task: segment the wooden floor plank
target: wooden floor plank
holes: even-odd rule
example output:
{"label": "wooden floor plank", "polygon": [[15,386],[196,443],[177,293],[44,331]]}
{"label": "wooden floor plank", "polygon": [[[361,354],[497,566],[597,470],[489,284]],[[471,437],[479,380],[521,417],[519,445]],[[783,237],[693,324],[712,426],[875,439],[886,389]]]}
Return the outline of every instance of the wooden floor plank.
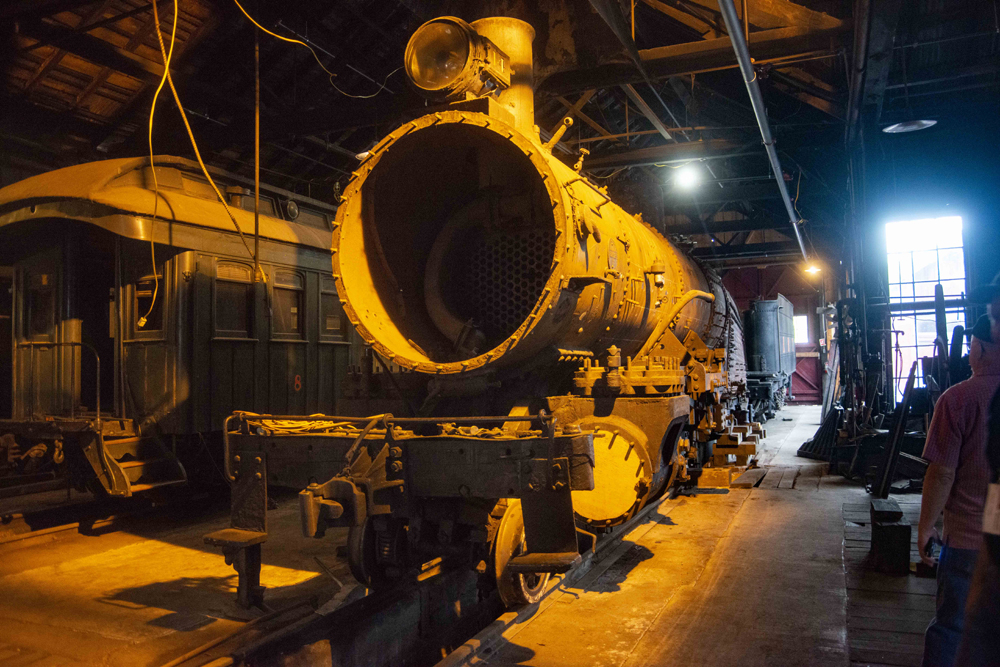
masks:
{"label": "wooden floor plank", "polygon": [[894,667],[921,667],[922,661],[922,654],[918,655],[873,649],[852,648],[850,654],[851,661],[867,665],[879,664],[886,665],[891,665]]}
{"label": "wooden floor plank", "polygon": [[777,467],[769,467],[766,475],[757,488],[762,489],[777,489],[783,473],[784,469]]}
{"label": "wooden floor plank", "polygon": [[896,618],[860,616],[849,614],[848,619],[848,627],[866,630],[874,630],[898,633],[906,633],[918,635],[922,638],[929,622],[926,611],[921,611],[917,614],[913,614],[911,618],[902,619]]}
{"label": "wooden floor plank", "polygon": [[778,485],[778,489],[790,489],[794,488],[795,480],[798,475],[799,469],[797,468],[789,468],[784,471]]}
{"label": "wooden floor plank", "polygon": [[884,630],[875,630],[863,628],[853,628],[849,627],[849,641],[854,642],[881,642],[888,648],[903,651],[905,646],[907,651],[915,646],[922,651],[924,640],[922,629],[919,633],[899,632]]}

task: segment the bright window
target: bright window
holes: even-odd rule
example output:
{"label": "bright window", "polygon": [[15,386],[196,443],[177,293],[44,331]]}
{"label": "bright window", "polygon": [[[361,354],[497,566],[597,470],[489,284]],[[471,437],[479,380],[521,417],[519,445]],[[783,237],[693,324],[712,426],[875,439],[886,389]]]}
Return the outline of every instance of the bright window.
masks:
{"label": "bright window", "polygon": [[[886,240],[890,303],[933,302],[935,285],[941,283],[946,299],[959,299],[966,292],[964,252],[962,237],[962,218],[956,216],[886,223]],[[897,402],[901,397],[912,362],[922,357],[933,356],[936,333],[935,315],[932,307],[894,316],[892,329],[903,332],[893,335],[893,364]],[[954,327],[965,323],[963,309],[948,309],[946,313],[949,336]],[[922,384],[921,370],[918,363],[917,374]]]}
{"label": "bright window", "polygon": [[808,324],[808,315],[798,315],[793,317],[795,341],[796,344],[806,344],[810,343]]}

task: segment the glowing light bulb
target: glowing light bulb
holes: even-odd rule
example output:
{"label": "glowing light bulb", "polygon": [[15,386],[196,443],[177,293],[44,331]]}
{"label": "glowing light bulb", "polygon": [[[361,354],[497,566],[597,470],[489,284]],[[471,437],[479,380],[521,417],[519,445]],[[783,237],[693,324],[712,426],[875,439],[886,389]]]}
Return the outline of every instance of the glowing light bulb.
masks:
{"label": "glowing light bulb", "polygon": [[820,272],[822,270],[816,265],[809,265],[805,270],[806,273],[812,274],[814,275]]}
{"label": "glowing light bulb", "polygon": [[691,189],[695,187],[700,183],[702,178],[700,170],[696,167],[690,164],[682,167],[678,170],[674,180],[677,187],[684,189]]}

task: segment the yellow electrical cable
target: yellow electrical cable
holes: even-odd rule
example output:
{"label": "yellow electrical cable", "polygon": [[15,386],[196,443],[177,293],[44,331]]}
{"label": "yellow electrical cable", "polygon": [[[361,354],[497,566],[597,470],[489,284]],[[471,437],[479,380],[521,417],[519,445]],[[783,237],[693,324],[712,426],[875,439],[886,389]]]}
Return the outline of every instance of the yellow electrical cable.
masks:
{"label": "yellow electrical cable", "polygon": [[[196,158],[205,176],[235,227],[250,257],[255,258],[247,242],[243,231],[232,212],[228,204],[213,180],[202,158],[186,114],[175,87],[169,69],[165,67],[165,77],[169,85],[174,99],[186,129]],[[155,26],[161,53],[166,63],[168,55],[161,34],[156,0],[152,0]]]}
{"label": "yellow electrical cable", "polygon": [[313,48],[303,41],[296,39],[284,37],[265,28],[250,15],[243,7],[238,0],[234,0],[234,2],[241,12],[258,28],[262,31],[284,42],[300,45],[308,49],[322,70],[328,75],[331,86],[339,93],[345,96],[357,99],[369,99],[374,97],[385,90],[385,84],[391,76],[402,69],[402,66],[388,74],[380,85],[379,90],[370,95],[354,95],[347,93],[342,90],[333,82],[333,78],[337,76],[323,65],[317,54]]}
{"label": "yellow electrical cable", "polygon": [[314,50],[307,44],[300,40],[285,37],[275,33],[265,28],[248,14],[238,0],[234,0],[234,2],[243,14],[258,28],[264,32],[278,39],[289,43],[298,44],[308,49],[313,56],[317,63],[328,75],[331,79],[336,76],[325,67]]}
{"label": "yellow electrical cable", "polygon": [[[150,244],[154,290],[150,306],[146,314],[139,319],[137,323],[140,328],[144,327],[155,305],[158,292],[158,279],[155,255],[154,228],[158,210],[158,181],[155,170],[154,153],[152,139],[155,110],[159,95],[167,79],[167,75],[174,50],[179,13],[178,1],[174,0],[175,16],[171,35],[170,48],[165,58],[164,74],[155,92],[150,111],[148,133],[148,142],[150,154],[150,164],[154,187],[154,202],[153,213],[150,228]],[[157,0],[153,0],[155,13]]]}

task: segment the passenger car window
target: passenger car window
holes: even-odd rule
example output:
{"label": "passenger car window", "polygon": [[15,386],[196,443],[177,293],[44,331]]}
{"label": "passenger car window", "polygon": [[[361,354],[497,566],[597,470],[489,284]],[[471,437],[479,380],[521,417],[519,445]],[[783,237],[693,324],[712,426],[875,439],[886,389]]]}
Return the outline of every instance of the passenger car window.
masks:
{"label": "passenger car window", "polygon": [[50,274],[28,274],[27,279],[27,285],[25,323],[25,336],[30,340],[48,337],[54,333],[55,319],[55,293],[54,276]]}
{"label": "passenger car window", "polygon": [[251,316],[252,287],[251,280],[252,272],[250,267],[240,264],[220,263],[216,267],[215,304],[215,316],[216,334],[221,336],[250,338],[252,329]]}
{"label": "passenger car window", "polygon": [[336,289],[335,281],[329,277],[323,277],[321,285],[320,306],[320,332],[321,338],[329,340],[344,340],[346,336],[346,322]]}
{"label": "passenger car window", "polygon": [[275,334],[291,337],[301,338],[303,334],[304,306],[304,279],[299,273],[284,271],[276,271],[274,280],[273,297],[273,330]]}

